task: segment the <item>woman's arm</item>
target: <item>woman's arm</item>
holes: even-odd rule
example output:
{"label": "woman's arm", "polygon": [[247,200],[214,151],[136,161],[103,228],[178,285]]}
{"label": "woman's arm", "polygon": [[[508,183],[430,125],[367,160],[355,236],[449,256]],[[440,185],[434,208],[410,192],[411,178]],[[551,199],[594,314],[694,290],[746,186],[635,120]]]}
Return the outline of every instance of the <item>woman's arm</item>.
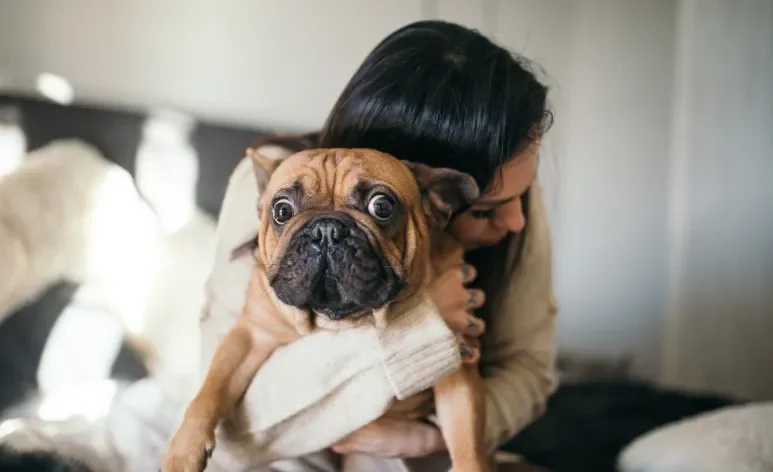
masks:
{"label": "woman's arm", "polygon": [[531,192],[527,221],[529,226],[520,261],[509,287],[499,300],[491,300],[493,314],[482,339],[481,363],[486,393],[486,443],[492,451],[508,440],[543,412],[548,397],[556,388],[555,359],[556,355],[555,324],[557,308],[553,295],[551,246],[549,229],[539,187],[533,186]]}

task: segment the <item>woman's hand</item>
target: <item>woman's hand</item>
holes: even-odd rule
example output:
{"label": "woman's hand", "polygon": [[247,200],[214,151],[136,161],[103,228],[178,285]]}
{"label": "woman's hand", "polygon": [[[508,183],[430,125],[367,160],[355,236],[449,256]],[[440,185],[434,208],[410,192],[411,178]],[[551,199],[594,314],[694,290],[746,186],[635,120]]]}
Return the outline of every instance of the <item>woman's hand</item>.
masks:
{"label": "woman's hand", "polygon": [[481,307],[485,302],[485,294],[482,290],[474,289],[469,289],[465,286],[473,281],[477,275],[475,268],[471,265],[463,263],[460,258],[460,263],[451,267],[442,273],[430,283],[429,290],[430,296],[451,330],[455,332],[460,341],[460,346],[463,363],[476,363],[480,356],[480,349],[478,338],[485,330],[485,325],[483,321],[473,315],[474,310]]}
{"label": "woman's hand", "polygon": [[408,421],[385,418],[380,418],[351,434],[332,446],[333,451],[340,454],[360,453],[376,457],[387,458],[403,458],[422,457],[445,449],[445,444],[438,428],[429,424],[418,421]]}

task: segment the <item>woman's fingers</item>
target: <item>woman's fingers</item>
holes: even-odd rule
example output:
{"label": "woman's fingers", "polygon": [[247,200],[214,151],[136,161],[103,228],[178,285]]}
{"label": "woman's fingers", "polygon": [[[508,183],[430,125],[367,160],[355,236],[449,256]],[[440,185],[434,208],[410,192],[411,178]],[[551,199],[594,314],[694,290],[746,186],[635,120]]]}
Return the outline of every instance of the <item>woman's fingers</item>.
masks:
{"label": "woman's fingers", "polygon": [[469,336],[477,337],[483,334],[485,330],[485,324],[483,320],[470,315],[467,318],[467,324],[464,329],[460,331],[463,334]]}
{"label": "woman's fingers", "polygon": [[[465,284],[474,280],[477,275],[475,268],[469,264],[462,264],[444,272],[441,276],[430,284],[430,295],[438,310],[451,330],[456,334],[475,338],[484,333],[485,323],[481,320],[473,316],[474,311],[484,305],[486,299],[484,291],[477,289],[466,289]],[[468,350],[473,360],[477,355],[473,349]]]}
{"label": "woman's fingers", "polygon": [[462,283],[465,284],[472,282],[476,278],[477,274],[475,267],[469,264],[464,264],[460,267],[461,273]]}
{"label": "woman's fingers", "polygon": [[475,289],[467,290],[467,302],[466,309],[473,310],[482,307],[485,303],[485,293],[483,290]]}
{"label": "woman's fingers", "polygon": [[444,314],[444,318],[448,327],[455,333],[463,333],[467,330],[470,323],[470,315],[463,310],[454,310],[453,312]]}
{"label": "woman's fingers", "polygon": [[478,362],[480,358],[480,345],[477,339],[458,335],[460,352],[463,365],[464,364],[473,364]]}
{"label": "woman's fingers", "polygon": [[485,330],[485,325],[484,321],[471,315],[467,310],[457,310],[450,314],[445,314],[444,317],[447,325],[453,332],[458,334],[476,337],[482,335]]}

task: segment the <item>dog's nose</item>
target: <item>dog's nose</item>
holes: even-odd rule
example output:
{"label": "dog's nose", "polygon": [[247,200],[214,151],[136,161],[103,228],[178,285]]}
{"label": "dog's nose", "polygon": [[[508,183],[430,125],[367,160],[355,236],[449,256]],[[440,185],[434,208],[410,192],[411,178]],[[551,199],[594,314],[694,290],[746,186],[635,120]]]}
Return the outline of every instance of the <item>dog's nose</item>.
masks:
{"label": "dog's nose", "polygon": [[337,219],[328,217],[329,218],[321,218],[314,221],[310,230],[310,236],[312,241],[320,243],[335,244],[348,236],[350,232],[344,223]]}

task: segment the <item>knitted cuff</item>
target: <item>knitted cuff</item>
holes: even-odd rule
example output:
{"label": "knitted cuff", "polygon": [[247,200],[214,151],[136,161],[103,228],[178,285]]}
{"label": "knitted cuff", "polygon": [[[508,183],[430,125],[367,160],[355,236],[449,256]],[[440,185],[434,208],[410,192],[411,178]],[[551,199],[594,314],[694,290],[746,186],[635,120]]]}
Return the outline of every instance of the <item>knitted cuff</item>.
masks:
{"label": "knitted cuff", "polygon": [[435,307],[429,296],[425,296],[414,308],[391,321],[388,327],[379,333],[379,340],[381,348],[381,360],[398,400],[404,399],[433,386],[438,381],[461,367],[461,358],[457,340],[453,333],[447,326]]}

